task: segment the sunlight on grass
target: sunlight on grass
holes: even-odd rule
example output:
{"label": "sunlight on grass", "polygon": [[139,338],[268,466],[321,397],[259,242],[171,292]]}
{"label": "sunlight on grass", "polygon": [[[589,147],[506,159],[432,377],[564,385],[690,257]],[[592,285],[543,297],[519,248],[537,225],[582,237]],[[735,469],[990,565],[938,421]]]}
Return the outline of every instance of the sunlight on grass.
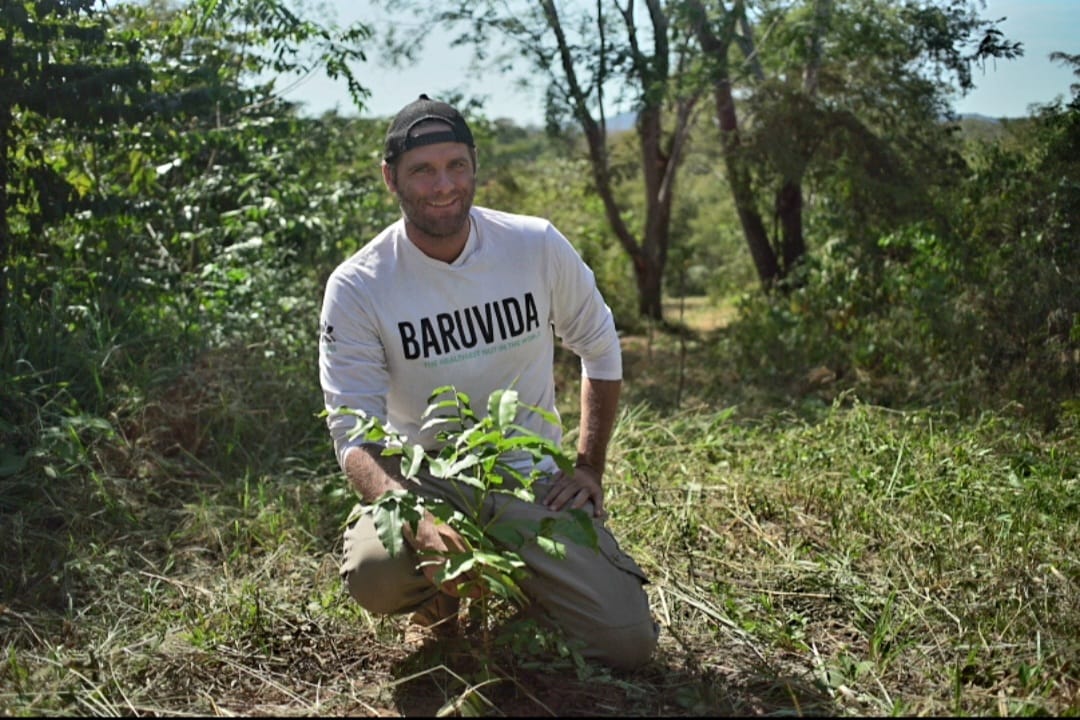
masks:
{"label": "sunlight on grass", "polygon": [[[662,632],[657,657],[643,669],[627,675],[577,661],[554,646],[537,653],[503,648],[482,659],[471,641],[418,648],[404,643],[404,619],[371,617],[345,596],[338,573],[341,526],[353,502],[321,432],[309,447],[288,449],[257,429],[266,411],[237,402],[251,381],[211,363],[183,382],[202,390],[172,397],[171,424],[240,429],[248,441],[243,451],[201,440],[199,456],[157,432],[138,438],[87,430],[67,441],[84,449],[52,477],[37,459],[3,482],[0,574],[11,602],[0,607],[0,706],[8,714],[174,714],[366,715],[459,713],[637,716],[752,715],[1074,715],[1080,711],[1078,574],[1080,455],[1072,428],[1046,434],[1010,408],[963,417],[941,410],[900,411],[864,404],[853,392],[838,392],[830,404],[814,394],[780,404],[734,377],[700,335],[623,338],[628,379],[605,478],[610,527],[653,579],[647,589]],[[578,368],[560,364],[563,420],[573,428]],[[700,329],[724,324],[727,312],[697,301],[686,306],[687,324]],[[307,395],[278,390],[269,372],[260,378],[276,407],[302,407]],[[283,415],[280,422],[319,425],[313,413]]]}

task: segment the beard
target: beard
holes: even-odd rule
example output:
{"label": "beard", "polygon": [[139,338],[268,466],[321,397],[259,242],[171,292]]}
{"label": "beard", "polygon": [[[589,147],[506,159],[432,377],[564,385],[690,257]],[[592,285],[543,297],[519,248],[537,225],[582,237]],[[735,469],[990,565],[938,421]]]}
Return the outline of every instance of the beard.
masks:
{"label": "beard", "polygon": [[429,205],[427,199],[399,188],[398,194],[399,206],[407,222],[426,235],[432,238],[444,238],[456,235],[466,226],[469,220],[469,214],[475,195],[475,182],[471,182],[467,189],[463,189],[458,196],[459,203],[453,212],[442,211]]}

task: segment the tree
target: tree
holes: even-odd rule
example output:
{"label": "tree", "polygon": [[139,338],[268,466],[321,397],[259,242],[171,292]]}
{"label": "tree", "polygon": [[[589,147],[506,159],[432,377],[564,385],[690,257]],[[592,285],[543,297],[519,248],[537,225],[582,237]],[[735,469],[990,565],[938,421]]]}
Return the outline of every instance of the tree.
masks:
{"label": "tree", "polygon": [[[712,2],[689,0],[682,4],[683,19],[700,46],[713,96],[727,178],[743,232],[763,286],[768,289],[791,274],[807,250],[804,234],[804,183],[809,173],[849,173],[849,188],[857,192],[858,181],[891,199],[902,200],[913,159],[932,160],[940,153],[943,123],[952,114],[948,103],[954,91],[966,92],[973,87],[971,67],[992,57],[1011,58],[1022,53],[1019,44],[1006,41],[994,22],[980,19],[968,1],[883,3],[878,0],[805,0],[798,2]],[[777,230],[768,232],[764,212],[770,205]]]}
{"label": "tree", "polygon": [[[489,1],[445,3],[426,13],[422,27],[396,48],[397,56],[410,59],[418,48],[415,42],[437,24],[464,25],[467,29],[454,42],[473,45],[478,60],[506,69],[522,58],[538,71],[545,84],[549,128],[558,133],[567,117],[581,130],[586,144],[595,190],[602,200],[606,218],[616,238],[633,265],[638,292],[638,307],[640,315],[662,321],[663,275],[672,241],[670,229],[677,174],[686,146],[700,92],[679,80],[692,61],[684,32],[671,24],[667,8],[660,0],[613,2],[597,1],[592,9],[580,3],[564,7],[550,0],[513,3]],[[634,227],[616,193],[617,174],[612,164],[607,118],[620,99],[628,99],[635,116],[645,211],[640,227]],[[509,52],[490,59],[492,36],[504,39],[510,46]],[[395,3],[392,8],[400,13],[423,13],[419,5]]]}
{"label": "tree", "polygon": [[[0,339],[5,338],[9,296],[18,294],[26,263],[33,254],[47,255],[47,229],[77,211],[90,211],[97,217],[130,213],[154,178],[155,168],[142,131],[170,126],[159,136],[182,140],[180,131],[227,125],[230,119],[276,101],[272,82],[249,88],[244,83],[264,71],[312,71],[320,66],[332,77],[344,77],[356,103],[366,94],[347,63],[364,57],[357,43],[369,35],[363,24],[339,32],[299,18],[280,0],[198,0],[179,10],[164,1],[110,8],[96,0],[16,0],[0,5],[0,262]],[[102,165],[112,162],[127,168],[128,183],[119,183]]]}
{"label": "tree", "polygon": [[[49,123],[60,123],[76,131],[107,125],[127,118],[140,98],[148,91],[150,72],[133,38],[109,34],[109,22],[95,10],[96,0],[17,0],[0,6],[0,268],[0,339],[4,339],[7,301],[20,253],[29,252],[30,248],[18,245],[41,237],[44,223],[62,217],[71,209],[78,194],[34,139]],[[19,222],[13,232],[13,219]]]}

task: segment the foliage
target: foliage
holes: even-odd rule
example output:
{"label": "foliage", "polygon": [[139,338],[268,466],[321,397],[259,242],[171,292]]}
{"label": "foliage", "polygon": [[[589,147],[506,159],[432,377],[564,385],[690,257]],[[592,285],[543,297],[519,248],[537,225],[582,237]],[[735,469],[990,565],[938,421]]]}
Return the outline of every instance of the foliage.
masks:
{"label": "foliage", "polygon": [[1077,156],[1080,109],[1076,102],[1051,104],[1023,122],[1005,126],[1002,140],[976,141],[968,146],[964,182],[939,192],[932,216],[883,234],[843,233],[833,238],[806,266],[783,298],[745,298],[740,321],[731,327],[730,339],[738,346],[743,365],[805,393],[824,370],[836,381],[829,393],[852,387],[863,397],[890,406],[940,404],[967,412],[984,407],[987,401],[1018,404],[1050,428],[1075,410],[1075,399],[1080,390],[1080,307],[1075,289],[1080,283],[1075,224],[1080,214]]}
{"label": "foliage", "polygon": [[[877,236],[916,216],[927,205],[921,193],[948,178],[950,159],[940,119],[948,116],[952,95],[972,88],[970,67],[989,58],[1012,58],[1022,53],[1019,44],[1005,40],[993,21],[982,20],[971,2],[892,2],[816,0],[792,3],[716,3],[693,1],[673,4],[699,45],[703,76],[715,99],[714,121],[719,128],[726,181],[737,210],[737,216],[762,286],[769,289],[793,272],[812,247],[804,225],[819,205],[830,222],[819,235],[863,236],[871,245]],[[917,171],[920,183],[907,181]]]}
{"label": "foliage", "polygon": [[[263,123],[285,111],[270,93],[272,86],[244,87],[247,76],[271,68],[280,71],[296,67],[298,47],[316,42],[323,49],[319,60],[331,75],[344,74],[354,92],[361,93],[344,61],[362,56],[351,46],[367,32],[360,26],[336,35],[287,11],[279,1],[223,2],[205,0],[176,11],[161,3],[95,10],[96,2],[20,2],[4,6],[5,82],[11,85],[0,106],[0,155],[4,193],[0,198],[0,249],[5,265],[4,288],[16,303],[28,303],[55,280],[57,259],[84,264],[82,253],[100,253],[115,262],[131,261],[135,265],[102,271],[96,257],[84,281],[106,281],[109,275],[135,276],[137,266],[167,264],[159,250],[183,253],[182,270],[197,270],[205,249],[194,234],[181,238],[175,250],[168,228],[161,228],[161,191],[175,187],[177,177],[204,172],[203,182],[215,190],[221,181],[213,174],[232,159],[234,130],[249,131],[247,150],[262,137],[250,137]],[[88,242],[57,229],[77,214],[102,233]],[[191,203],[166,216],[191,218]],[[273,46],[272,57],[262,58],[256,48]],[[235,30],[242,21],[249,24],[243,32]],[[16,192],[6,194],[9,181]]]}
{"label": "foliage", "polygon": [[[206,356],[224,349],[257,362],[273,357],[284,370],[308,348],[303,319],[316,314],[323,273],[370,227],[383,223],[388,214],[367,173],[355,167],[355,156],[366,154],[371,135],[363,122],[299,120],[267,91],[245,88],[245,74],[265,66],[248,62],[239,43],[271,42],[230,34],[224,3],[173,10],[159,4],[126,6],[92,15],[93,27],[143,60],[142,110],[129,112],[122,122],[81,125],[63,117],[61,107],[44,116],[31,99],[20,99],[17,160],[37,152],[71,201],[30,203],[17,192],[6,206],[18,253],[4,268],[11,295],[3,310],[6,331],[0,357],[4,375],[0,389],[4,452],[16,465],[47,451],[42,432],[78,418],[115,424],[129,421],[128,413],[169,390],[179,375],[197,374]],[[36,43],[66,57],[80,51],[58,49],[65,36],[60,31],[20,37],[28,52]],[[310,38],[310,23],[291,37],[279,16],[273,40],[279,52]],[[84,53],[87,63],[106,49],[96,47]],[[14,163],[17,172],[34,169]]]}
{"label": "foliage", "polygon": [[[403,551],[402,526],[407,523],[414,533],[425,511],[457,531],[469,546],[465,551],[450,554],[435,579],[439,584],[453,582],[464,598],[479,589],[482,604],[490,597],[500,598],[522,608],[529,603],[518,582],[527,569],[517,550],[532,541],[553,557],[564,556],[563,540],[595,548],[598,542],[591,520],[583,510],[569,510],[564,517],[551,516],[541,521],[505,520],[489,501],[496,495],[507,495],[529,503],[534,501],[533,482],[543,474],[535,468],[527,474],[518,469],[523,458],[537,463],[548,457],[564,472],[573,472],[573,460],[560,447],[515,422],[521,412],[540,414],[549,423],[558,423],[558,417],[540,408],[519,403],[517,392],[510,389],[493,392],[487,400],[487,412],[481,416],[472,410],[470,397],[448,386],[434,389],[424,416],[426,429],[438,427],[439,448],[433,453],[418,445],[411,445],[377,418],[365,416],[350,432],[351,437],[363,436],[370,442],[385,443],[382,455],[401,455],[401,476],[422,486],[426,482],[443,482],[458,495],[455,501],[432,499],[410,490],[389,491],[369,507],[379,538],[392,557]],[[481,606],[485,622],[490,611]]]}

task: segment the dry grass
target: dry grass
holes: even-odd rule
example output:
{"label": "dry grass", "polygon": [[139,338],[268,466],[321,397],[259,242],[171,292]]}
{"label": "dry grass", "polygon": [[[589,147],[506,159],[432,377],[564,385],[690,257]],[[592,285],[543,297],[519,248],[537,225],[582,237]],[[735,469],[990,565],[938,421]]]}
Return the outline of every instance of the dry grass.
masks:
{"label": "dry grass", "polygon": [[[223,464],[184,446],[180,432],[136,431],[158,411],[176,429],[197,417],[201,448],[226,447],[220,428],[237,427],[252,438],[258,428],[222,422],[220,414],[241,405],[250,383],[223,363],[205,362],[182,379],[194,392],[169,395],[168,408],[133,413],[119,438],[83,437],[82,458],[51,479],[38,464],[1,485],[4,597],[0,610],[0,712],[6,715],[335,715],[692,716],[707,715],[1080,714],[1080,606],[1080,506],[1080,454],[1072,431],[1042,436],[1005,412],[966,422],[934,412],[888,412],[845,397],[811,418],[731,401],[768,395],[743,386],[732,368],[715,364],[709,334],[625,337],[626,399],[612,451],[608,488],[611,523],[625,547],[653,577],[648,591],[662,631],[658,653],[640,672],[617,673],[557,655],[484,654],[471,639],[412,648],[403,642],[404,619],[371,617],[346,598],[335,570],[342,522],[351,504],[324,440],[290,454],[271,436],[261,474],[239,471],[236,451]],[[560,396],[575,398],[576,362],[560,355]],[[695,306],[694,320],[722,326],[724,314]],[[242,457],[260,458],[259,447],[249,447]],[[570,400],[563,416],[573,426]]]}

